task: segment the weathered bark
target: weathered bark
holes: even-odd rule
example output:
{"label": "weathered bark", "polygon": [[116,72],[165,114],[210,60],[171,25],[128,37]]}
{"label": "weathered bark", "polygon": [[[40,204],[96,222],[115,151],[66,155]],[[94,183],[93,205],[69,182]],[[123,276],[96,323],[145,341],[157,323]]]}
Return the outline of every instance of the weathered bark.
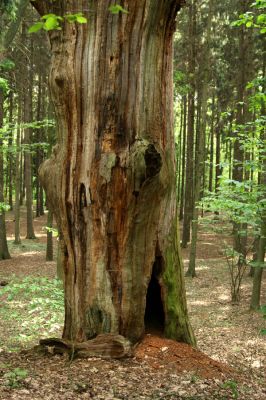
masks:
{"label": "weathered bark", "polygon": [[131,357],[133,353],[131,343],[121,335],[107,334],[100,334],[94,339],[84,342],[80,343],[76,343],[67,340],[55,338],[48,339],[44,339],[40,340],[40,348],[38,345],[38,350],[43,350],[51,354],[60,354],[67,353],[70,359],[77,358],[97,357],[110,358],[115,358],[119,359],[127,357]]}
{"label": "weathered bark", "polygon": [[63,269],[64,259],[65,247],[62,237],[61,239],[59,234],[59,236],[57,246],[57,272],[57,279],[61,280],[62,282],[64,279],[64,267]]}
{"label": "weathered bark", "polygon": [[47,219],[47,228],[48,228],[47,232],[47,236],[46,255],[46,261],[53,261],[53,234],[51,228],[52,230],[53,224],[53,214],[51,210],[51,209],[48,210]]}
{"label": "weathered bark", "polygon": [[79,11],[93,10],[88,26],[66,24],[62,31],[55,31],[50,34],[53,57],[50,79],[51,94],[55,105],[59,132],[59,143],[52,156],[41,168],[41,178],[65,244],[64,260],[65,314],[64,338],[83,341],[100,333],[120,333],[135,343],[145,332],[144,318],[148,288],[153,273],[160,285],[159,300],[163,304],[164,318],[164,328],[166,336],[194,344],[194,338],[188,321],[182,267],[178,241],[174,137],[173,133],[172,90],[172,42],[175,16],[181,2],[174,1],[136,0],[123,3],[130,13],[122,15],[113,15],[108,11],[109,1],[62,1],[60,5],[38,0],[32,4],[41,12],[71,12],[78,7]]}

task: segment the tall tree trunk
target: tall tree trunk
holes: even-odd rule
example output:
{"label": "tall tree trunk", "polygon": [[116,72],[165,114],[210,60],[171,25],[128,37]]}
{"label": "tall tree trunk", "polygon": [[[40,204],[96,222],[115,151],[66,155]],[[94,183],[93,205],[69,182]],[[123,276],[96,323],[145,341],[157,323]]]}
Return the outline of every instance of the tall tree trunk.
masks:
{"label": "tall tree trunk", "polygon": [[[33,210],[32,181],[32,160],[31,153],[29,148],[31,143],[32,129],[33,128],[27,127],[24,130],[24,143],[29,147],[24,151],[25,165],[25,180],[26,198],[27,220],[27,230],[26,239],[35,239],[34,229],[33,224]],[[32,122],[33,118],[32,112],[33,76],[32,65],[29,70],[28,79],[28,89],[25,94],[24,109],[24,122],[28,124]]]}
{"label": "tall tree trunk", "polygon": [[[3,206],[4,202],[4,174],[3,151],[3,142],[1,136],[0,137],[0,260],[3,259],[7,259],[11,258],[8,250],[6,234],[5,213]],[[0,130],[3,126],[4,110],[4,96],[3,91],[0,87]]]}
{"label": "tall tree trunk", "polygon": [[182,160],[180,156],[178,156],[182,154],[182,137],[184,118],[184,113],[183,102],[181,102],[181,108],[180,123],[180,127],[178,136],[177,153],[178,154],[177,161],[177,178],[178,176],[177,185],[177,201],[180,206],[181,190],[181,186],[182,164]]}
{"label": "tall tree trunk", "polygon": [[[246,86],[249,80],[250,72],[250,43],[251,45],[249,34],[247,34],[244,26],[239,27],[239,43],[238,66],[238,71],[236,87],[237,87],[237,101],[236,124],[240,127],[244,125],[248,120],[249,111],[248,113]],[[234,143],[233,150],[234,158],[232,176],[233,180],[240,182],[242,182],[244,177],[244,151],[240,136],[236,136]],[[247,234],[243,236],[243,232],[247,230],[247,224],[237,224],[235,223],[233,228],[234,230],[234,248],[237,252],[242,254],[245,259],[246,257]],[[248,9],[251,0],[240,0],[239,5],[239,11],[244,14]]]}
{"label": "tall tree trunk", "polygon": [[210,135],[210,158],[209,177],[209,184],[208,188],[209,192],[212,192],[213,188],[213,174],[214,154],[214,128],[215,108],[215,98],[213,94],[212,101],[212,114],[211,118]]}
{"label": "tall tree trunk", "polygon": [[22,108],[21,99],[19,95],[18,102],[18,115],[17,122],[16,143],[16,147],[15,170],[15,206],[14,210],[15,218],[15,239],[14,243],[16,244],[20,244],[21,243],[20,234],[20,180],[21,176],[20,171],[20,166],[21,162],[20,161],[21,151],[20,140],[21,130],[20,126],[21,120],[21,110]]}
{"label": "tall tree trunk", "polygon": [[219,181],[222,171],[221,164],[220,166],[221,160],[221,137],[222,123],[219,118],[219,109],[217,112],[217,122],[215,131],[216,135],[216,158],[215,177],[215,192],[217,192],[219,187]]}
{"label": "tall tree trunk", "polygon": [[196,277],[196,256],[199,214],[198,203],[201,197],[202,182],[204,173],[205,149],[205,143],[207,119],[208,101],[208,87],[207,83],[209,78],[209,67],[208,63],[209,55],[209,48],[213,10],[213,0],[209,0],[208,19],[206,33],[206,41],[204,47],[201,63],[203,67],[201,83],[202,81],[200,116],[200,123],[197,147],[198,148],[195,169],[195,183],[194,194],[195,202],[193,210],[192,231],[192,236],[190,252],[189,266],[186,275],[192,277]]}
{"label": "tall tree trunk", "polygon": [[[254,269],[253,278],[253,284],[251,301],[250,308],[252,310],[257,310],[260,306],[261,288],[263,269],[265,266],[266,235],[266,208],[264,204],[264,208],[262,205],[261,216],[261,224],[260,235],[257,254],[256,257],[256,262],[260,264]],[[264,201],[266,197],[266,150],[263,144],[260,153],[260,160],[262,168],[261,167],[260,182],[261,187],[260,189],[262,193],[261,198]],[[264,129],[262,130],[260,135],[261,143],[265,144],[266,140],[266,125],[264,122]],[[265,80],[266,74],[266,52],[264,52],[263,59],[263,76]],[[261,102],[261,116],[265,115],[265,101],[262,97]],[[262,92],[265,93],[265,83],[264,83]]]}
{"label": "tall tree trunk", "polygon": [[183,103],[184,115],[183,120],[183,129],[182,150],[182,163],[181,184],[180,205],[179,221],[183,219],[184,207],[184,193],[185,187],[184,189],[185,181],[185,176],[186,156],[186,142],[187,122],[187,96],[184,96]]}
{"label": "tall tree trunk", "polygon": [[[63,30],[50,33],[53,58],[50,80],[51,92],[55,104],[59,130],[59,143],[52,156],[41,168],[41,178],[64,240],[65,323],[63,336],[68,339],[83,340],[104,332],[120,333],[135,343],[145,332],[145,313],[147,323],[157,310],[146,308],[152,296],[149,286],[151,279],[157,281],[157,299],[162,305],[164,328],[166,336],[190,343],[194,341],[187,315],[182,267],[177,230],[177,214],[174,135],[173,126],[172,44],[175,16],[180,4],[175,0],[169,0],[164,2],[135,0],[127,3],[129,14],[113,15],[107,10],[111,2],[104,0],[79,2],[79,10],[95,9],[87,26],[65,24]],[[32,4],[43,13],[60,11],[64,14],[77,8],[76,1],[62,2],[48,8],[47,1],[37,1]]]}
{"label": "tall tree trunk", "polygon": [[8,131],[10,131],[8,135],[8,159],[7,157],[8,163],[8,203],[11,211],[13,208],[13,152],[12,148],[13,144],[13,128],[12,130],[13,122],[13,106],[14,108],[13,99],[13,91],[11,90],[9,94],[9,124],[11,129]]}
{"label": "tall tree trunk", "polygon": [[196,50],[196,9],[197,1],[193,0],[189,7],[189,50],[188,71],[190,79],[190,90],[188,94],[188,114],[187,135],[186,168],[185,191],[185,196],[184,217],[183,222],[182,243],[182,247],[186,248],[190,238],[190,232],[193,209],[193,169],[194,149],[194,131],[195,109],[195,84]]}

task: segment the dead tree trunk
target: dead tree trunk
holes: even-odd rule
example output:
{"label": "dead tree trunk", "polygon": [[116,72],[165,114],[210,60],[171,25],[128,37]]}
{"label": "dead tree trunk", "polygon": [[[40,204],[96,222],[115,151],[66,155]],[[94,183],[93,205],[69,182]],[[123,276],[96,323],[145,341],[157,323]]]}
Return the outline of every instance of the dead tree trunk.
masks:
{"label": "dead tree trunk", "polygon": [[64,24],[62,31],[53,31],[50,35],[53,57],[50,78],[51,93],[55,106],[59,132],[59,144],[54,150],[52,157],[42,165],[40,175],[65,245],[64,259],[65,313],[64,339],[83,341],[101,333],[121,334],[133,342],[137,341],[145,331],[145,327],[156,317],[168,337],[194,344],[193,334],[188,322],[181,256],[178,242],[175,161],[172,101],[172,42],[175,25],[175,17],[180,5],[179,1],[136,0],[122,3],[128,10],[128,14],[112,15],[108,9],[112,1],[62,1],[58,3],[37,0],[32,3],[41,14],[51,12],[62,15],[69,12],[92,10],[88,25]]}

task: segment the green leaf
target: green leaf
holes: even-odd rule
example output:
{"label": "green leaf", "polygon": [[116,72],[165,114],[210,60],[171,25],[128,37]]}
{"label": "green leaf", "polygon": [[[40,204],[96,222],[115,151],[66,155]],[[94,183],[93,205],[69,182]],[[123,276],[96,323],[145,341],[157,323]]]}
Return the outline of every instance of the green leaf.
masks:
{"label": "green leaf", "polygon": [[266,14],[260,14],[257,18],[257,23],[260,24],[265,24],[266,22]]}
{"label": "green leaf", "polygon": [[76,15],[74,14],[67,14],[66,13],[65,18],[69,23],[73,23],[76,22]]}
{"label": "green leaf", "polygon": [[77,15],[76,17],[76,21],[81,24],[83,24],[87,23],[87,18],[81,15]]}
{"label": "green leaf", "polygon": [[246,28],[247,26],[248,28],[252,26],[253,25],[252,21],[248,21],[246,24]]}
{"label": "green leaf", "polygon": [[261,329],[260,333],[263,335],[266,335],[266,329]]}
{"label": "green leaf", "polygon": [[43,22],[38,22],[36,23],[29,28],[28,31],[29,33],[33,33],[37,32],[43,28],[44,24]]}
{"label": "green leaf", "polygon": [[44,29],[48,31],[55,29],[57,29],[59,26],[58,20],[56,16],[52,15],[53,16],[49,16],[46,20],[44,24]]}
{"label": "green leaf", "polygon": [[113,6],[112,4],[109,8],[109,11],[113,14],[119,14],[119,12],[121,12],[125,14],[126,14],[130,13],[120,5],[119,4],[115,4]]}

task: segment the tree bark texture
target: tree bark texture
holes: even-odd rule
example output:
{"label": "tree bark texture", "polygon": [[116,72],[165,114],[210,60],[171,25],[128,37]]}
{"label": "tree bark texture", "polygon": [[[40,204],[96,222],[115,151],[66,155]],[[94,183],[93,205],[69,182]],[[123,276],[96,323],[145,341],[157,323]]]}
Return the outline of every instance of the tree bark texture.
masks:
{"label": "tree bark texture", "polygon": [[64,338],[82,341],[101,333],[120,333],[135,343],[145,332],[144,318],[147,292],[154,265],[160,288],[165,317],[165,334],[169,337],[194,344],[194,337],[188,321],[182,267],[178,237],[172,101],[172,42],[175,25],[175,17],[181,3],[177,1],[134,0],[121,2],[129,14],[112,15],[108,9],[111,1],[95,1],[63,1],[56,5],[51,2],[37,1],[32,4],[41,12],[67,12],[93,10],[87,26],[66,24],[61,31],[55,31],[50,34],[53,57],[50,79],[51,94],[55,105],[59,131],[59,145],[55,148],[52,157],[41,166],[40,175],[65,243],[64,261],[65,315]]}
{"label": "tree bark texture", "polygon": [[53,233],[51,229],[53,228],[53,214],[51,210],[49,209],[48,208],[47,221],[47,228],[51,228],[47,230],[47,236],[46,255],[46,261],[53,261]]}

